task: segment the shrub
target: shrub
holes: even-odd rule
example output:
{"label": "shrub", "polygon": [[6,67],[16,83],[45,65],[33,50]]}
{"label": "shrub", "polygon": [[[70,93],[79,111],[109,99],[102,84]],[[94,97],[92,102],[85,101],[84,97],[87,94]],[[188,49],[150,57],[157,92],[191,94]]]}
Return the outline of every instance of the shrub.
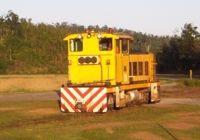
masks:
{"label": "shrub", "polygon": [[0,74],[6,74],[7,67],[7,63],[5,61],[1,60],[0,61]]}

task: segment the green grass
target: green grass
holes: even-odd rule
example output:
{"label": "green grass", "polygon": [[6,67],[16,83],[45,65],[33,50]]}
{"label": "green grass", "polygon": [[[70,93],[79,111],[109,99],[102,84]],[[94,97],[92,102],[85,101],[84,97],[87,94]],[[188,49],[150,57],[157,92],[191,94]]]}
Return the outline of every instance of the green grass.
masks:
{"label": "green grass", "polygon": [[196,127],[198,128],[194,128],[187,130],[177,130],[173,129],[173,133],[175,133],[177,137],[181,137],[186,139],[190,139],[189,138],[193,140],[199,140],[200,138],[200,127]]}
{"label": "green grass", "polygon": [[169,77],[161,76],[159,74],[158,78],[161,84],[161,85],[166,84],[176,83],[177,81],[177,79]]}
{"label": "green grass", "polygon": [[194,87],[200,87],[200,79],[198,77],[200,76],[196,76],[196,77],[192,79],[186,78],[189,76],[185,75],[180,76],[173,74],[175,75],[169,75],[171,76],[165,75],[158,75],[158,78],[161,82],[161,84],[167,84],[176,82],[183,86]]}
{"label": "green grass", "polygon": [[[61,113],[59,110],[59,104],[55,101],[34,101],[30,102],[26,101],[23,102],[0,102],[0,108],[6,108],[9,110],[0,110],[0,139],[7,140],[14,139],[18,140],[29,139],[48,139],[53,140],[55,139],[64,140],[68,139],[73,140],[103,140],[101,139],[109,140],[111,139],[120,140],[122,139],[127,140],[131,139],[130,134],[135,132],[146,131],[161,137],[165,139],[174,139],[169,135],[157,124],[172,120],[177,119],[176,113],[183,112],[200,112],[200,106],[194,105],[174,105],[173,107],[163,108],[154,107],[150,106],[142,106],[120,109],[122,110],[112,111],[104,114],[82,113],[75,114],[67,113]],[[185,134],[185,130],[173,130],[173,134],[174,133],[179,137],[185,136],[190,137],[194,139],[199,137],[200,134],[195,133],[200,129],[200,127],[190,130],[186,130],[189,132]],[[39,109],[50,109],[56,111],[53,113],[44,112],[36,113],[30,112]],[[10,111],[9,108],[16,108]]]}
{"label": "green grass", "polygon": [[178,82],[182,85],[190,87],[200,87],[200,80],[198,79],[183,79],[185,80],[181,80]]}

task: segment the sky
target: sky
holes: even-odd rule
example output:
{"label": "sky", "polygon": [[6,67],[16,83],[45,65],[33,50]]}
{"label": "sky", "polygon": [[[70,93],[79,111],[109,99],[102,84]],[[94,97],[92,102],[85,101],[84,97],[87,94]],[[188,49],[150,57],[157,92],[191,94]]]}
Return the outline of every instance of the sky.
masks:
{"label": "sky", "polygon": [[180,34],[181,30],[185,23],[191,23],[199,28],[200,28],[200,0],[0,0],[0,16],[5,16],[10,9],[20,17],[27,18],[31,18],[34,23],[38,23],[42,22],[51,24],[58,22],[67,22],[71,24],[75,24],[87,26],[92,25],[97,25],[102,26],[107,25],[110,27],[122,28],[144,33],[156,35],[169,35]]}

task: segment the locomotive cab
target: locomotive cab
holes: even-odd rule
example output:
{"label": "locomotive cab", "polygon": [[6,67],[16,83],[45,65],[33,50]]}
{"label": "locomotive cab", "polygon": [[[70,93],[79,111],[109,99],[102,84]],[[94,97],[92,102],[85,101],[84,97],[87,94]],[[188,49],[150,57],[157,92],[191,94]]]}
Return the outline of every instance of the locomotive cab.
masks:
{"label": "locomotive cab", "polygon": [[68,75],[69,75],[68,79],[69,79],[68,83],[70,83],[74,85],[103,85],[107,84],[112,85],[110,84],[115,85],[116,81],[115,80],[116,75],[115,70],[116,63],[115,62],[115,56],[116,44],[115,40],[119,38],[116,35],[107,33],[99,33],[89,32],[91,33],[74,34],[67,36],[64,40],[66,41],[68,48]]}

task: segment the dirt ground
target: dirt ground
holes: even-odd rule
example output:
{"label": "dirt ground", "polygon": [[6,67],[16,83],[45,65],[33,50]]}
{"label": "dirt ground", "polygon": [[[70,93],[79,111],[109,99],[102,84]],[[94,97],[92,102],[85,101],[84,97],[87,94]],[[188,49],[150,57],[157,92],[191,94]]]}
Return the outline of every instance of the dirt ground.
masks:
{"label": "dirt ground", "polygon": [[193,88],[191,87],[181,87],[177,85],[172,85],[174,86],[162,86],[161,89],[161,94],[162,98],[167,98],[165,97],[170,98],[200,98],[200,87]]}

